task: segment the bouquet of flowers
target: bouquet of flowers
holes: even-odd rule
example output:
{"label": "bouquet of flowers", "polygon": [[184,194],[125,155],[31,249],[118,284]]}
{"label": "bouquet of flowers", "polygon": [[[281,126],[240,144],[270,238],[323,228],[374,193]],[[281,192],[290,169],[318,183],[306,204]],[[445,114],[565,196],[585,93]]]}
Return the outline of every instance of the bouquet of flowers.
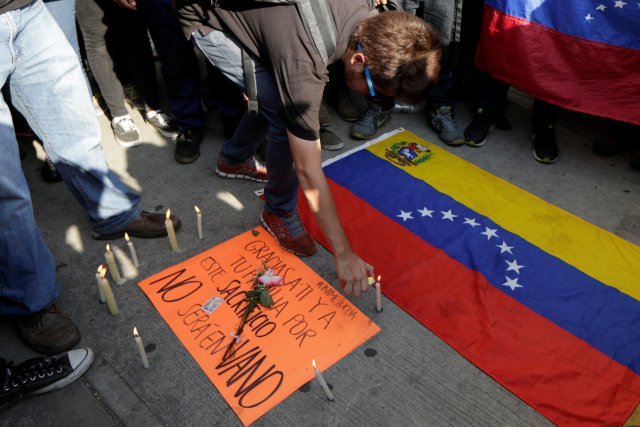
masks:
{"label": "bouquet of flowers", "polygon": [[250,315],[258,304],[270,309],[273,304],[273,300],[270,294],[270,288],[273,286],[279,286],[283,284],[283,277],[275,275],[274,271],[263,263],[262,267],[256,271],[256,275],[253,281],[253,288],[245,292],[247,305],[241,317],[240,322],[235,334],[232,334],[233,339],[229,345],[223,357],[223,361],[234,355],[234,346],[239,340],[246,322]]}

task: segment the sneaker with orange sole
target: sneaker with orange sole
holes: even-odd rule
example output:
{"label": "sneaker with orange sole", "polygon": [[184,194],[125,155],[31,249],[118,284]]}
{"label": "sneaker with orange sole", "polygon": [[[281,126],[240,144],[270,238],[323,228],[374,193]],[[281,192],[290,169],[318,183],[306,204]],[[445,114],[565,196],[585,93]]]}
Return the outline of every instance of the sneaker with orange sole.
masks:
{"label": "sneaker with orange sole", "polygon": [[277,239],[282,248],[299,256],[310,256],[316,253],[317,249],[315,243],[307,232],[298,215],[297,211],[279,215],[263,211],[261,218],[262,225],[273,237]]}
{"label": "sneaker with orange sole", "polygon": [[219,151],[216,169],[216,174],[221,177],[232,179],[245,179],[262,183],[267,182],[267,171],[265,166],[253,157],[248,158],[244,162],[234,165],[229,164],[222,153]]}

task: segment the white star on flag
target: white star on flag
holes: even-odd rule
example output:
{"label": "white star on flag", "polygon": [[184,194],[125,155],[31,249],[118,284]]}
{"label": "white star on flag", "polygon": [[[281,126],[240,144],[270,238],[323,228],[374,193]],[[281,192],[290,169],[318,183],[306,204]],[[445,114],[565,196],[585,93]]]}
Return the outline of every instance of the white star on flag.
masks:
{"label": "white star on flag", "polygon": [[466,218],[465,216],[465,219],[464,224],[468,224],[475,228],[475,227],[481,225],[473,218]]}
{"label": "white star on flag", "polygon": [[513,292],[516,288],[522,288],[523,286],[519,284],[518,283],[518,278],[512,279],[507,276],[505,276],[506,282],[502,284],[502,286],[506,286],[510,288]]}
{"label": "white star on flag", "polygon": [[441,211],[441,212],[443,215],[442,219],[447,219],[453,222],[455,217],[459,216],[454,214],[453,214],[451,210],[450,209],[447,211]]}
{"label": "white star on flag", "polygon": [[503,241],[501,245],[497,245],[495,246],[501,249],[501,254],[505,252],[512,254],[511,248],[512,250],[513,248],[513,247],[506,244],[507,243]]}
{"label": "white star on flag", "polygon": [[518,261],[514,259],[512,262],[505,260],[505,261],[508,265],[507,271],[511,271],[512,270],[519,274],[519,270],[525,266],[521,265],[520,265],[516,262]]}
{"label": "white star on flag", "polygon": [[433,210],[430,210],[426,207],[422,208],[424,209],[418,209],[418,211],[421,215],[422,217],[429,216],[427,217],[432,217]]}
{"label": "white star on flag", "polygon": [[615,6],[613,7],[619,8],[623,8],[627,3],[621,0],[617,0],[616,2],[615,0]]}
{"label": "white star on flag", "polygon": [[497,229],[491,229],[487,227],[485,227],[485,231],[479,234],[481,234],[487,236],[488,241],[489,240],[493,237],[498,237],[497,233]]}
{"label": "white star on flag", "polygon": [[411,211],[407,212],[404,212],[402,209],[401,212],[397,217],[399,217],[403,219],[403,222],[406,222],[408,218],[409,219],[415,219],[412,217],[412,213]]}
{"label": "white star on flag", "polygon": [[591,14],[587,14],[589,15],[585,16],[585,20],[589,21],[594,19],[596,19],[592,17]]}
{"label": "white star on flag", "polygon": [[607,6],[603,5],[605,4],[600,4],[600,5],[596,7],[596,11],[597,10],[604,12],[607,7]]}

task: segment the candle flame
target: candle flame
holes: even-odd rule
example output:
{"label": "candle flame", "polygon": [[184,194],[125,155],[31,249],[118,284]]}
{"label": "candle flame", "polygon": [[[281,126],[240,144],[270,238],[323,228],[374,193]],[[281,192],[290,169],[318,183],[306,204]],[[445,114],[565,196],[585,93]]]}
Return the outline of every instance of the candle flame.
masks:
{"label": "candle flame", "polygon": [[125,232],[124,236],[126,241],[129,242],[130,242],[130,238],[127,232]]}
{"label": "candle flame", "polygon": [[108,252],[112,252],[110,250],[110,246],[108,243],[106,246],[106,251]]}
{"label": "candle flame", "polygon": [[97,274],[100,274],[102,270],[102,264],[100,264],[97,269]]}
{"label": "candle flame", "polygon": [[201,211],[199,210],[201,209],[197,208],[199,207],[194,205],[194,208],[197,214],[200,214]]}
{"label": "candle flame", "polygon": [[101,280],[102,279],[104,279],[106,275],[107,270],[103,263],[101,264],[98,270],[99,270]]}
{"label": "candle flame", "polygon": [[170,220],[170,209],[167,209],[166,216],[166,220]]}
{"label": "candle flame", "polygon": [[139,335],[137,329],[138,328],[134,326],[133,333],[134,337],[138,337]]}
{"label": "candle flame", "polygon": [[381,276],[380,274],[377,278],[377,282],[380,282],[381,278]]}
{"label": "candle flame", "polygon": [[312,359],[312,365],[314,369],[317,369],[315,359],[316,358]]}

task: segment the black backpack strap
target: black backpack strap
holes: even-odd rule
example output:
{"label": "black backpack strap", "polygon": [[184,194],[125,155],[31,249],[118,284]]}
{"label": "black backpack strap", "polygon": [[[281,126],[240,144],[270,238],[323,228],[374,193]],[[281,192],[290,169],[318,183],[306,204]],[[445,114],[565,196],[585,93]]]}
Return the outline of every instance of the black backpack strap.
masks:
{"label": "black backpack strap", "polygon": [[244,75],[247,93],[246,93],[248,100],[248,110],[250,114],[257,115],[258,111],[257,90],[257,85],[255,71],[255,64],[253,60],[244,48],[242,50],[242,58]]}

